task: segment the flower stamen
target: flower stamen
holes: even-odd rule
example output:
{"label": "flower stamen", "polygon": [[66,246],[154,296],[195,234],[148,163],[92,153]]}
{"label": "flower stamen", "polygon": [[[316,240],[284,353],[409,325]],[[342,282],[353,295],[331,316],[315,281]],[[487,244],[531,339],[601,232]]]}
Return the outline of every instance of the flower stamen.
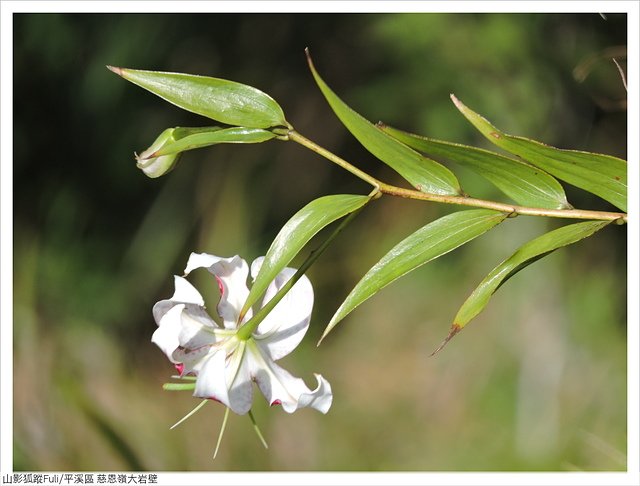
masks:
{"label": "flower stamen", "polygon": [[229,408],[226,408],[223,420],[217,441],[213,456],[213,459],[215,459],[217,455],[226,426],[230,410]]}
{"label": "flower stamen", "polygon": [[181,419],[171,427],[170,428],[171,431],[173,429],[182,423],[197,412],[199,410],[209,401],[205,399],[199,404],[190,412]]}
{"label": "flower stamen", "polygon": [[251,410],[248,413],[248,414],[252,422],[254,430],[265,449],[268,449],[268,445],[261,432],[258,426],[254,416]]}

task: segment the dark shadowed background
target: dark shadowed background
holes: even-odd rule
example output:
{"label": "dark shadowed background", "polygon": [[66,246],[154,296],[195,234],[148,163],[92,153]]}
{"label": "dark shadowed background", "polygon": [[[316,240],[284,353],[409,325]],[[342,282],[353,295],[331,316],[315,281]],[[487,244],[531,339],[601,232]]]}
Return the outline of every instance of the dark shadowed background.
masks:
{"label": "dark shadowed background", "polygon": [[[168,428],[198,403],[188,392],[163,392],[173,368],[149,339],[156,326],[150,313],[154,302],[172,295],[173,274],[181,274],[191,250],[252,259],[262,254],[285,221],[310,200],[329,193],[368,193],[367,185],[298,145],[276,141],[254,146],[219,146],[187,153],[174,172],[155,181],[136,168],[132,152],[144,150],[165,127],[209,125],[208,120],[182,111],[108,72],[104,65],[194,73],[230,79],[257,87],[277,99],[296,130],[382,179],[402,186],[401,179],[362,149],[330,111],[307,69],[303,48],[309,47],[318,69],[330,86],[364,117],[430,136],[483,146],[487,144],[450,103],[451,92],[505,131],[560,146],[626,157],[625,93],[616,67],[602,53],[624,57],[627,16],[587,14],[245,14],[18,14],[14,15],[14,466],[15,470],[335,470],[339,471],[622,470],[626,467],[626,227],[609,228],[528,268],[502,288],[482,315],[435,358],[427,357],[446,334],[458,307],[487,272],[522,243],[564,222],[520,217],[394,283],[357,309],[317,349],[315,343],[333,313],[361,275],[397,242],[421,226],[456,208],[385,197],[360,215],[309,272],[317,296],[311,327],[301,346],[280,364],[311,385],[316,371],[332,383],[335,403],[327,416],[305,408],[291,416],[256,395],[254,411],[271,449],[263,450],[246,417],[232,416],[217,460],[211,459],[224,408],[213,402],[174,431]],[[492,186],[452,165],[470,195],[505,200]],[[612,209],[596,197],[567,186],[568,199],[578,208]],[[217,289],[203,274],[193,280],[212,303]],[[584,82],[576,79],[573,70],[591,59]]]}

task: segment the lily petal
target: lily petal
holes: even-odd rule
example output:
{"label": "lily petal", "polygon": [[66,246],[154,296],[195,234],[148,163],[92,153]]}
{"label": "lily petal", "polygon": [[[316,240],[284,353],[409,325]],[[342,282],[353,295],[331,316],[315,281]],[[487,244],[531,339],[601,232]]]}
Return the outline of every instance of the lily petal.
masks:
{"label": "lily petal", "polygon": [[204,324],[198,317],[191,314],[190,309],[183,309],[181,316],[181,326],[179,337],[180,346],[173,352],[172,357],[174,361],[182,364],[180,371],[181,375],[198,373],[206,360],[208,354],[214,352],[216,348],[221,346],[229,338],[231,331]]}
{"label": "lily petal", "polygon": [[166,312],[158,322],[159,328],[152,334],[152,342],[158,346],[173,363],[177,363],[173,357],[173,353],[180,345],[179,336],[182,329],[181,314],[186,304],[178,304],[173,306],[170,310]]}
{"label": "lily petal", "polygon": [[245,342],[240,342],[230,355],[227,354],[230,350],[223,347],[208,358],[202,367],[196,381],[194,396],[219,401],[236,413],[242,415],[248,413],[252,404],[252,384],[248,364],[245,358]]}
{"label": "lily petal", "polygon": [[254,380],[270,405],[280,404],[287,413],[292,413],[303,407],[311,407],[323,413],[327,413],[332,403],[332,391],[329,382],[318,374],[314,374],[317,380],[318,385],[314,391],[309,389],[301,378],[295,377],[268,358],[264,356],[263,352],[257,343],[248,343],[248,355],[246,360],[250,368]]}
{"label": "lily petal", "polygon": [[[224,333],[207,313],[203,307],[204,303],[200,294],[185,278],[175,276],[175,291],[172,298],[158,302],[153,309],[154,317],[159,327],[152,337],[152,341],[160,347],[174,364],[180,364],[179,370],[181,375],[197,372],[203,359],[210,351],[211,346],[225,338]],[[216,334],[217,331],[223,335]]]}
{"label": "lily petal", "polygon": [[182,309],[186,309],[192,318],[200,323],[201,326],[204,326],[217,328],[218,326],[206,312],[204,308],[204,300],[198,291],[183,277],[174,276],[175,289],[174,294],[171,298],[160,301],[153,306],[153,315],[156,322],[159,326],[167,313],[175,307],[180,305]]}
{"label": "lily petal", "polygon": [[[310,321],[314,298],[312,285],[304,274],[293,287],[259,325],[254,337],[268,352],[268,356],[273,360],[277,360],[287,355],[296,348],[306,334]],[[295,273],[295,269],[287,267],[280,272],[266,290],[262,305],[263,306],[278,292]],[[262,264],[263,256],[253,262],[251,268],[252,278],[256,277]]]}
{"label": "lily petal", "polygon": [[195,287],[182,277],[174,276],[174,284],[175,288],[173,296],[169,299],[162,300],[155,304],[153,308],[153,314],[154,318],[158,324],[166,313],[174,306],[181,303],[188,304],[193,304],[197,306],[204,306],[204,301],[201,295]]}
{"label": "lily petal", "polygon": [[[223,320],[224,328],[233,329],[237,327],[240,311],[249,293],[246,283],[249,271],[246,261],[237,255],[229,258],[224,258],[204,253],[192,253],[185,269],[185,275],[197,268],[205,268],[216,277],[221,296],[217,309],[218,313]],[[243,320],[247,320],[252,316],[249,311]]]}
{"label": "lily petal", "polygon": [[212,346],[226,337],[215,332],[223,333],[228,332],[217,328],[211,319],[206,314],[202,317],[203,310],[196,307],[198,314],[193,315],[190,311],[187,304],[175,304],[160,320],[158,329],[153,334],[152,341],[162,349],[172,363],[184,365],[179,368],[181,375],[191,373],[198,370],[201,365],[200,361],[210,352]]}

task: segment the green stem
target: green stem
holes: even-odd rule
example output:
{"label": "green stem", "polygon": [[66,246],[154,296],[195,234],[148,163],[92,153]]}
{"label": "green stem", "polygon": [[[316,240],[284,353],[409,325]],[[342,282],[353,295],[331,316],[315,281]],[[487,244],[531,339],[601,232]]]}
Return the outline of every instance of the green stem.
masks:
{"label": "green stem", "polygon": [[359,169],[340,157],[327,150],[293,130],[288,133],[288,139],[296,142],[315,152],[340,166],[362,180],[370,184],[375,188],[379,188],[382,183],[372,176]]}
{"label": "green stem", "polygon": [[[337,236],[355,217],[366,205],[366,204],[344,218],[331,234],[317,249],[312,251],[307,258],[291,278],[285,284],[267,303],[267,304],[257,311],[252,318],[241,326],[238,330],[236,335],[238,339],[245,340],[249,339],[258,326],[302,276],[324,251]],[[372,199],[376,197],[378,193],[375,189],[371,194]]]}
{"label": "green stem", "polygon": [[572,209],[564,210],[539,208],[508,204],[462,196],[430,194],[411,189],[407,189],[387,184],[364,172],[343,159],[313,142],[292,129],[288,134],[288,139],[296,142],[315,152],[333,162],[362,180],[370,184],[382,194],[388,194],[394,196],[426,201],[491,209],[514,215],[523,215],[575,219],[614,221],[620,224],[627,223],[627,213]]}
{"label": "green stem", "polygon": [[556,218],[615,221],[623,223],[627,222],[627,213],[596,211],[590,210],[572,209],[564,210],[539,208],[508,204],[462,196],[454,196],[430,194],[380,183],[379,189],[381,193],[402,197],[419,200],[484,208],[503,212],[516,215],[542,216]]}

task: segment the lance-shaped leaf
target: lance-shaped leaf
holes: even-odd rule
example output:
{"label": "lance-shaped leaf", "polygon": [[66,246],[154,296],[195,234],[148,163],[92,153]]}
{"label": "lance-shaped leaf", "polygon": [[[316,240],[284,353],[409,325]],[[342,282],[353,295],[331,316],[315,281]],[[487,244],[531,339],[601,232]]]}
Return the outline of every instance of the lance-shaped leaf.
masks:
{"label": "lance-shaped leaf", "polygon": [[609,221],[587,221],[565,226],[547,233],[524,244],[512,255],[492,270],[487,277],[483,280],[462,305],[454,319],[452,327],[448,336],[436,352],[440,350],[449,340],[463,328],[486,307],[491,297],[502,284],[525,267],[562,247],[570,245],[590,236],[610,223]]}
{"label": "lance-shaped leaf", "polygon": [[350,293],[332,318],[324,332],[321,340],[346,316],[359,305],[387,285],[420,266],[445,254],[481,235],[498,224],[506,218],[507,214],[485,209],[477,209],[455,212],[430,223],[415,232],[395,246],[375,265],[364,276]]}
{"label": "lance-shaped leaf", "polygon": [[518,156],[558,178],[568,183],[599,196],[625,212],[627,208],[627,164],[624,160],[611,156],[580,151],[559,149],[530,139],[509,135],[500,131],[487,120],[467,107],[453,95],[450,96],[459,110],[486,138],[499,147]]}
{"label": "lance-shaped leaf", "polygon": [[494,152],[465,145],[437,140],[406,132],[378,123],[378,126],[398,140],[415,149],[432,157],[444,157],[452,160],[472,170],[492,183],[505,194],[518,204],[526,206],[549,209],[571,209],[572,207],[567,201],[564,190],[557,180],[542,170],[523,161],[503,156]]}
{"label": "lance-shaped leaf", "polygon": [[288,125],[281,107],[268,95],[253,87],[232,81],[210,77],[176,73],[139,70],[107,66],[112,71],[127,80],[147,90],[173,104],[183,109],[226,124],[255,128],[268,128]]}
{"label": "lance-shaped leaf", "polygon": [[309,65],[317,84],[334,112],[345,126],[366,149],[379,159],[391,167],[419,190],[426,193],[445,195],[458,195],[462,193],[458,180],[451,171],[439,163],[427,158],[391,137],[352,109],[346,104],[329,88],[316,71],[310,57],[308,56]]}
{"label": "lance-shaped leaf", "polygon": [[250,307],[255,304],[279,272],[286,267],[311,238],[326,226],[340,218],[359,209],[370,200],[370,196],[354,195],[329,195],[314,200],[297,212],[282,228],[272,243],[266,254],[259,272],[254,282],[243,308],[241,315],[245,314]]}
{"label": "lance-shaped leaf", "polygon": [[177,127],[173,133],[173,138],[175,141],[167,143],[159,150],[147,156],[149,158],[161,156],[209,146],[222,143],[260,143],[277,137],[273,132],[266,130],[257,128],[237,127],[224,128],[218,127],[195,128]]}

